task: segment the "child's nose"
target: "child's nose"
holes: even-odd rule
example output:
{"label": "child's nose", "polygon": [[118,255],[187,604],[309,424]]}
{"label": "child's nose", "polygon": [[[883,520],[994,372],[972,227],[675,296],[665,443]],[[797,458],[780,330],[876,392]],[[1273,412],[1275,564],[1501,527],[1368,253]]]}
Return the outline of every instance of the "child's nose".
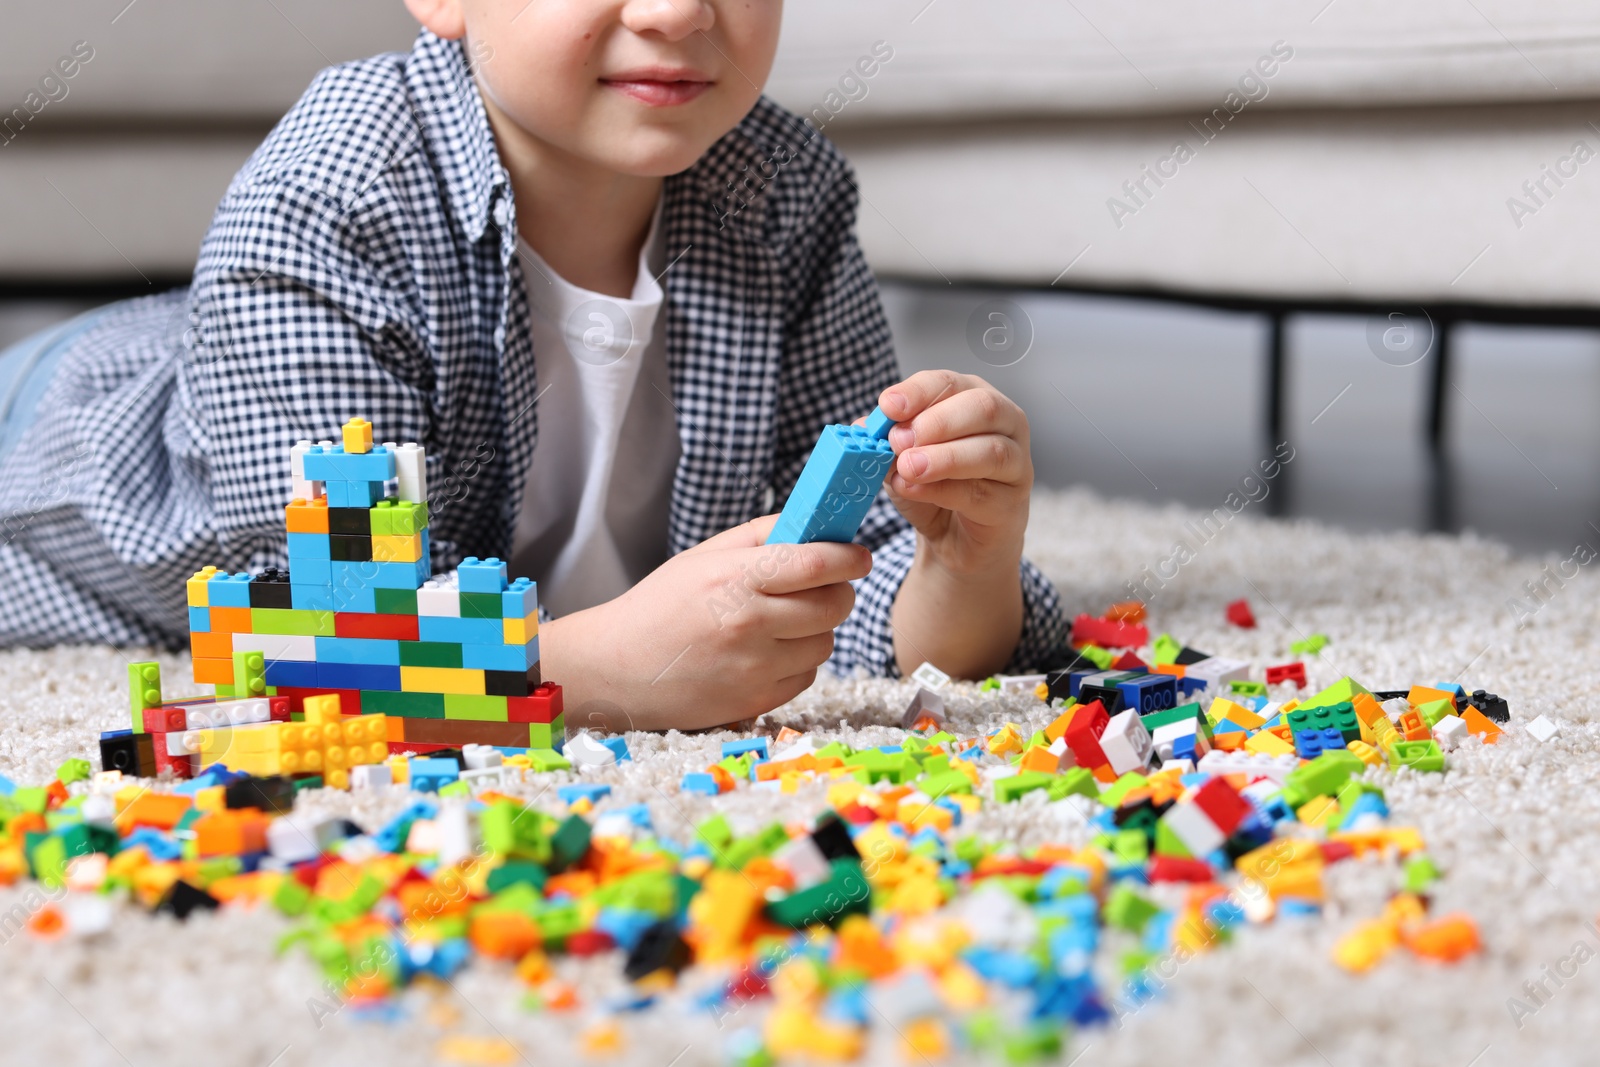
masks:
{"label": "child's nose", "polygon": [[675,43],[697,32],[708,32],[716,22],[714,6],[706,0],[628,0],[622,12],[622,22],[631,31],[637,33],[656,33]]}

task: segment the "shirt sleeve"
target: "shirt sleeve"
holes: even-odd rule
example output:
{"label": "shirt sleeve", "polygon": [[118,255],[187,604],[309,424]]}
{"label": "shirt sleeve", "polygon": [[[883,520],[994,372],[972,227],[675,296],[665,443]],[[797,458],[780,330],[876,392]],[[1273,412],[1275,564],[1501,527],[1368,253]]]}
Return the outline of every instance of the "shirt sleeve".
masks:
{"label": "shirt sleeve", "polygon": [[[854,236],[859,196],[849,167],[839,158],[836,178],[812,222],[816,251],[801,261],[789,290],[796,295],[787,325],[774,481],[778,500],[785,500],[794,487],[823,426],[835,423],[848,424],[875,408],[879,394],[901,378],[878,285]],[[859,670],[871,676],[898,677],[891,617],[894,600],[913,562],[917,534],[884,492],[879,494],[855,539],[874,553],[871,574],[853,583],[857,600],[849,618],[836,630],[830,670],[845,677]],[[1019,672],[1047,660],[1065,642],[1065,623],[1059,597],[1051,582],[1028,560],[1019,567],[1024,601],[1024,629],[1006,671]]]}

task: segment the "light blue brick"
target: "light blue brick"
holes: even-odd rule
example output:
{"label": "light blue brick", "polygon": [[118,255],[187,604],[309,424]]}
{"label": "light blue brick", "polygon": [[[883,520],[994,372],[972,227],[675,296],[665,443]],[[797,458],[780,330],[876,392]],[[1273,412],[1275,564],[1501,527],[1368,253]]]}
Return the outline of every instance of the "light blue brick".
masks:
{"label": "light blue brick", "polygon": [[316,637],[316,654],[318,662],[394,666],[400,666],[399,640],[329,637]]}
{"label": "light blue brick", "polygon": [[332,586],[332,570],[331,561],[325,558],[290,557],[290,584],[324,586]]}
{"label": "light blue brick", "polygon": [[333,610],[337,612],[374,614],[377,610],[375,591],[372,587],[337,586],[333,587]]}
{"label": "light blue brick", "polygon": [[536,637],[526,645],[519,645],[475,643],[462,643],[462,666],[466,669],[475,669],[505,671],[525,671],[538,662],[538,638]]}
{"label": "light blue brick", "polygon": [[375,588],[413,590],[420,588],[430,575],[426,558],[411,562],[379,562],[359,565],[376,569],[366,581]]}
{"label": "light blue brick", "polygon": [[497,646],[503,644],[503,627],[500,619],[478,619],[432,616],[419,616],[419,639],[426,642],[440,642],[457,643],[465,646],[475,644]]}
{"label": "light blue brick", "polygon": [[244,572],[233,574],[225,574],[220,572],[207,582],[207,598],[210,607],[250,607],[249,589],[250,575]]}
{"label": "light blue brick", "polygon": [[458,570],[458,582],[461,593],[502,593],[508,588],[507,565],[495,556],[482,561],[477,557],[468,557],[460,563]]}
{"label": "light blue brick", "polygon": [[766,543],[800,544],[817,541],[850,542],[854,537],[878,493],[895,457],[885,438],[891,425],[877,408],[868,420],[883,436],[858,427],[835,425],[826,426]]}
{"label": "light blue brick", "polygon": [[335,481],[326,483],[326,492],[330,507],[357,508],[369,509],[384,499],[383,483],[362,481]]}
{"label": "light blue brick", "polygon": [[188,611],[189,617],[189,631],[194,632],[210,632],[209,608],[203,607],[190,607]]}
{"label": "light blue brick", "polygon": [[527,578],[517,578],[502,595],[502,613],[505,618],[522,618],[533,614],[538,610],[537,584]]}
{"label": "light blue brick", "polygon": [[334,600],[331,586],[322,586],[291,583],[291,599],[292,607],[297,610],[334,611]]}
{"label": "light blue brick", "polygon": [[313,446],[305,457],[305,475],[308,480],[328,482],[381,482],[396,477],[396,459],[383,445],[374,445],[370,452],[363,454],[347,454],[341,445],[336,445],[326,451],[320,446]]}
{"label": "light blue brick", "polygon": [[288,555],[291,560],[301,559],[331,560],[330,535],[318,533],[296,533],[292,532],[287,534],[287,545]]}

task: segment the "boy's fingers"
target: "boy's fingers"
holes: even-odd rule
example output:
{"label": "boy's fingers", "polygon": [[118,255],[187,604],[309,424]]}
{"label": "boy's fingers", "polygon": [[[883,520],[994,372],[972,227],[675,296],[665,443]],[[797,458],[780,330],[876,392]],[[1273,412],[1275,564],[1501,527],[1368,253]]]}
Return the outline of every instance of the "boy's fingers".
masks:
{"label": "boy's fingers", "polygon": [[1014,438],[995,433],[981,433],[938,444],[920,445],[902,452],[896,457],[895,472],[908,483],[929,483],[946,480],[983,479],[1014,485],[1028,480],[1030,466],[1028,454]]}
{"label": "boy's fingers", "polygon": [[1026,492],[1016,486],[983,479],[963,479],[928,483],[896,484],[890,487],[906,501],[933,506],[957,513],[967,520],[980,526],[1003,527],[1018,514],[1018,495]]}
{"label": "boy's fingers", "polygon": [[945,397],[921,412],[909,422],[898,425],[890,433],[889,442],[899,451],[915,446],[956,440],[978,434],[1000,434],[1024,442],[1028,441],[1029,427],[1026,415],[1016,403],[978,379],[973,379],[977,385]]}
{"label": "boy's fingers", "polygon": [[781,595],[864,578],[871,570],[871,553],[862,546],[851,543],[816,542],[802,545],[765,545],[750,554],[750,559],[741,562],[741,572],[752,587],[767,595]]}
{"label": "boy's fingers", "polygon": [[716,549],[745,548],[762,546],[780,517],[776,514],[758,517],[719,533],[685,551],[692,552]]}
{"label": "boy's fingers", "polygon": [[908,422],[942,399],[970,387],[970,382],[982,381],[948,370],[930,370],[919,372],[884,391],[879,397],[879,405],[886,414],[897,422]]}

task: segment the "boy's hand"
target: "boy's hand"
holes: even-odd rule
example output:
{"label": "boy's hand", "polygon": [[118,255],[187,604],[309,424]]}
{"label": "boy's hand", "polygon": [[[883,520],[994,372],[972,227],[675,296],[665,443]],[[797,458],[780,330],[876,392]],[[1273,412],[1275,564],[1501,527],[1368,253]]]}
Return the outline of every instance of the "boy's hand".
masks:
{"label": "boy's hand", "polygon": [[721,725],[765,713],[806,690],[833,649],[833,630],[848,617],[855,600],[850,581],[864,577],[872,566],[869,550],[854,544],[764,545],[778,517],[769,515],[730,529],[668,560],[628,592],[608,603],[546,623],[541,628],[541,657],[549,677],[563,686],[569,725],[614,729],[693,729]]}
{"label": "boy's hand", "polygon": [[878,401],[883,411],[897,422],[888,438],[897,460],[886,481],[890,496],[901,514],[916,528],[935,562],[955,576],[1013,570],[1020,560],[1033,477],[1027,417],[1019,406],[981,378],[945,370],[923,371],[884,391]]}

